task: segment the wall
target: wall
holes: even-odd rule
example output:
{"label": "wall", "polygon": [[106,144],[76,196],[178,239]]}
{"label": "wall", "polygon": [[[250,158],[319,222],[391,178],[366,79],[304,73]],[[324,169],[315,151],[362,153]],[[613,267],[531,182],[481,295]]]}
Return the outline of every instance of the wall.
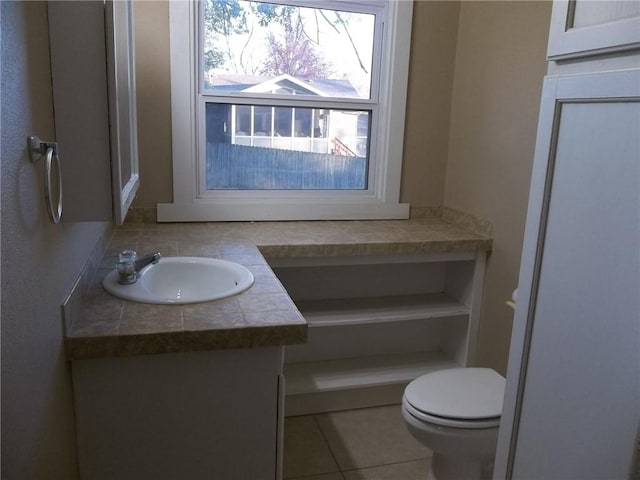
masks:
{"label": "wall", "polygon": [[1,297],[2,441],[2,478],[8,480],[52,479],[71,480],[77,477],[73,407],[69,368],[64,356],[60,305],[92,250],[111,224],[100,223],[51,225],[44,208],[42,164],[33,165],[29,162],[26,146],[26,136],[35,134],[46,140],[54,138],[53,111],[50,77],[46,2],[0,2],[2,63],[1,78],[2,99],[1,104],[1,195],[2,207],[1,230]]}
{"label": "wall", "polygon": [[170,203],[173,199],[173,184],[172,167],[170,67],[169,56],[169,2],[163,1],[136,1],[134,5],[136,57],[137,103],[140,185],[133,207],[155,207],[157,203]]}
{"label": "wall", "polygon": [[458,35],[444,204],[490,220],[494,223],[494,245],[487,267],[480,324],[478,363],[505,372],[511,332],[513,311],[504,304],[517,284],[536,132],[542,81],[546,71],[546,48],[551,9],[551,2],[470,2],[462,3]]}
{"label": "wall", "polygon": [[411,50],[403,159],[403,171],[401,187],[401,201],[417,206],[435,206],[443,204],[449,132],[451,103],[453,86],[460,1],[416,1],[414,5],[412,31]]}

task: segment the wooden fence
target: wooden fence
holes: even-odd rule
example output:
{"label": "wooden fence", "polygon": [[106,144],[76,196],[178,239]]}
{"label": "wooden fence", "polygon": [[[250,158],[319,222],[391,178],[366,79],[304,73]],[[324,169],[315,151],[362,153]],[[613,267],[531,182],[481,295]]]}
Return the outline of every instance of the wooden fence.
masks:
{"label": "wooden fence", "polygon": [[365,189],[367,185],[367,159],[363,157],[346,156],[238,145],[218,143],[207,143],[206,189],[301,189],[305,190],[318,189],[333,189],[342,190]]}

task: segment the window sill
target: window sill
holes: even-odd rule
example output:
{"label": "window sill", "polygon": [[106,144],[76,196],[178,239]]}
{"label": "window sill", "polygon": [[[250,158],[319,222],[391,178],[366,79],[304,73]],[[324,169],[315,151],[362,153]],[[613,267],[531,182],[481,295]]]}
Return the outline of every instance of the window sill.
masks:
{"label": "window sill", "polygon": [[237,200],[197,201],[193,203],[179,203],[157,204],[157,212],[158,222],[197,222],[220,221],[266,221],[315,220],[367,220],[390,219],[405,219],[409,218],[410,205],[402,203],[385,203],[375,199],[358,199],[357,201],[342,199],[334,201],[284,201],[280,199],[264,199],[259,202]]}

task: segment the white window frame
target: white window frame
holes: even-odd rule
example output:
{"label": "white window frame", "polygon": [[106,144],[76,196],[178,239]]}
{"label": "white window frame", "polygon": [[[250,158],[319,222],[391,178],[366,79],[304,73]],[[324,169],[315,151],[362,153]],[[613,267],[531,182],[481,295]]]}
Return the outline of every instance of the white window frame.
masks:
{"label": "white window frame", "polygon": [[[382,71],[373,76],[372,96],[378,94],[377,111],[372,121],[368,190],[242,190],[208,191],[202,195],[201,168],[204,163],[198,160],[205,149],[197,144],[204,130],[204,103],[199,94],[202,81],[199,62],[199,44],[197,36],[198,6],[196,1],[172,0],[170,4],[170,32],[173,186],[173,203],[158,204],[157,213],[159,222],[200,221],[234,221],[374,219],[409,218],[409,205],[399,202],[404,134],[404,129],[413,0],[321,1],[322,8],[352,8],[359,5],[375,5],[386,4],[382,48]],[[322,108],[344,108],[359,105],[356,98],[347,103],[323,104]],[[302,0],[288,0],[288,4],[310,5],[315,2]],[[242,103],[240,98],[228,97],[229,103]],[[362,103],[361,109],[371,109],[371,103]],[[265,99],[265,104],[274,104],[275,98]],[[287,100],[276,100],[285,105]]]}

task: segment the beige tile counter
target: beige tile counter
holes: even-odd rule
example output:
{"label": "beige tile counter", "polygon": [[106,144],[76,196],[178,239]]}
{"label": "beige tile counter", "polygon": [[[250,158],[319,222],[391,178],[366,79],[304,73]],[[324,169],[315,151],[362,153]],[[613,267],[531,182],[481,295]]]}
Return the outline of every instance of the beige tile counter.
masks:
{"label": "beige tile counter", "polygon": [[[490,236],[475,233],[458,223],[449,222],[439,216],[406,220],[360,221],[273,222],[154,224],[127,224],[115,230],[99,269],[84,291],[81,307],[66,335],[67,357],[74,359],[251,347],[305,343],[308,325],[265,260],[272,258],[323,256],[393,255],[485,251],[490,250],[492,242]],[[254,274],[255,283],[248,291],[230,298],[206,303],[177,306],[141,304],[123,301],[108,294],[101,288],[101,280],[113,267],[118,252],[124,249],[135,249],[141,255],[159,251],[164,256],[200,256],[220,258],[237,262],[245,266]]]}

